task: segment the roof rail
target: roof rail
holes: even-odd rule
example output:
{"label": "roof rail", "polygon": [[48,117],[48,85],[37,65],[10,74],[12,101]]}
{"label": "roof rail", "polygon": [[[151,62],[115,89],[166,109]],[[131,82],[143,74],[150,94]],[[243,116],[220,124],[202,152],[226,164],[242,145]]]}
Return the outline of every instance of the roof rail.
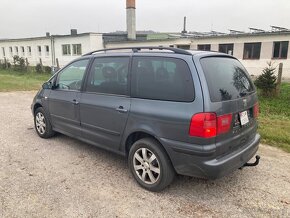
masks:
{"label": "roof rail", "polygon": [[119,50],[132,50],[132,52],[136,53],[140,51],[145,49],[146,50],[166,50],[171,51],[177,54],[190,55],[192,55],[193,54],[187,51],[182,49],[169,47],[157,46],[149,46],[147,47],[131,47],[117,48],[113,48],[97,50],[84,54],[83,56],[86,56],[91,55],[98,52],[103,52]]}

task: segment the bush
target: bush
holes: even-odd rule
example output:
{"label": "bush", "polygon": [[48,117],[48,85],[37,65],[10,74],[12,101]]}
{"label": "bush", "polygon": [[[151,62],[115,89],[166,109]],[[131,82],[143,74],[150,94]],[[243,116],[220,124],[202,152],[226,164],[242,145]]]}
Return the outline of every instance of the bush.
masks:
{"label": "bush", "polygon": [[26,70],[25,59],[16,55],[14,56],[13,57],[14,69],[18,71],[24,71]]}
{"label": "bush", "polygon": [[39,73],[43,73],[43,69],[41,65],[42,64],[37,64],[35,68],[36,72]]}
{"label": "bush", "polygon": [[44,67],[44,72],[47,73],[51,73],[51,67],[47,66]]}
{"label": "bush", "polygon": [[275,93],[276,87],[276,83],[277,77],[275,76],[276,66],[275,68],[271,62],[267,62],[268,66],[263,70],[261,75],[256,78],[255,82],[254,82],[258,89],[260,89],[263,96],[273,96]]}
{"label": "bush", "polygon": [[0,63],[0,68],[3,69],[7,69],[11,68],[11,66],[10,62],[6,59],[6,63],[5,64],[5,60],[1,60]]}

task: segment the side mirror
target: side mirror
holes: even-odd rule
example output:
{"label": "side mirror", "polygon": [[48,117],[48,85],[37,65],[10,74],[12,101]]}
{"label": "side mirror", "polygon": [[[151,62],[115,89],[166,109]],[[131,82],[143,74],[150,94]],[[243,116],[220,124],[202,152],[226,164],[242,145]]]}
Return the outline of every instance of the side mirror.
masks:
{"label": "side mirror", "polygon": [[42,88],[45,89],[52,89],[52,83],[50,82],[45,82],[44,84],[43,82]]}

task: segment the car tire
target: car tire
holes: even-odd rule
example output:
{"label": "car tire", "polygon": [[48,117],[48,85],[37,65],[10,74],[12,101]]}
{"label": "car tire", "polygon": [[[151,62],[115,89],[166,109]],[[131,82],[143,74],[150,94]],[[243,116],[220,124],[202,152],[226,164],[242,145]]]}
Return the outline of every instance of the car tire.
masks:
{"label": "car tire", "polygon": [[49,119],[45,111],[42,107],[40,107],[36,109],[34,115],[34,121],[35,129],[38,135],[42,138],[49,138],[55,135],[55,133],[52,129],[52,127]]}
{"label": "car tire", "polygon": [[161,191],[169,185],[174,180],[175,176],[175,171],[172,166],[171,162],[166,152],[162,147],[156,140],[149,138],[145,138],[135,142],[132,146],[129,152],[128,161],[130,170],[136,180],[140,186],[150,191],[157,192]]}

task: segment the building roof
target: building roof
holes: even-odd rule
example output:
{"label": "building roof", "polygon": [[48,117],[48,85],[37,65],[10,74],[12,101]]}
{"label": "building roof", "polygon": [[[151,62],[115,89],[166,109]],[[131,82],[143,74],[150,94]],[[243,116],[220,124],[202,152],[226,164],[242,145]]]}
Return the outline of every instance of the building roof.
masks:
{"label": "building roof", "polygon": [[0,42],[7,42],[24,41],[41,40],[53,38],[72,37],[79,37],[89,35],[102,35],[102,33],[88,32],[84,32],[86,33],[81,33],[73,35],[72,34],[58,35],[43,36],[37,37],[18,38],[8,39],[0,39]]}

